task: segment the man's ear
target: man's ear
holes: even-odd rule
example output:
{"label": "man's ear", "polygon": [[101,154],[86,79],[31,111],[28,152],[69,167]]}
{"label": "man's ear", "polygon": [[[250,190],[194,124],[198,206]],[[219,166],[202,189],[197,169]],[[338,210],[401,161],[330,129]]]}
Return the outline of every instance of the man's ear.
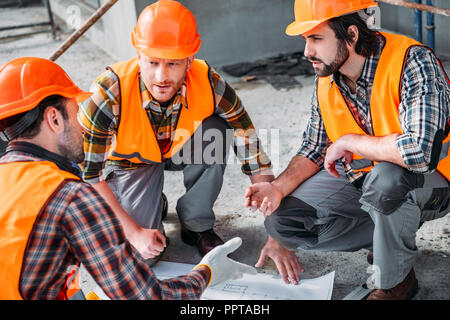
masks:
{"label": "man's ear", "polygon": [[349,36],[351,39],[351,45],[356,45],[356,44],[359,39],[359,32],[358,28],[354,25],[350,25],[352,26],[349,26],[347,32]]}
{"label": "man's ear", "polygon": [[64,131],[64,119],[60,111],[53,107],[47,107],[45,111],[44,112],[42,125],[46,125],[50,131],[56,134]]}
{"label": "man's ear", "polygon": [[189,70],[195,58],[195,55],[191,55],[193,56],[190,56],[186,59],[188,59],[187,62],[188,60],[187,70]]}
{"label": "man's ear", "polygon": [[139,65],[140,66],[141,57],[141,53],[137,50],[136,51],[137,57]]}

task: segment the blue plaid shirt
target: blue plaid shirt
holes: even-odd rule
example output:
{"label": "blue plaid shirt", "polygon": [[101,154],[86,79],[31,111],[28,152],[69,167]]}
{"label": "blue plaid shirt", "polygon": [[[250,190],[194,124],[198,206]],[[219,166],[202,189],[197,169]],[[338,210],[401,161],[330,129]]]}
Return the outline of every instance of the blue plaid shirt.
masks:
{"label": "blue plaid shirt", "polygon": [[[429,167],[434,139],[436,132],[445,128],[450,116],[449,106],[450,100],[450,89],[444,72],[435,56],[426,47],[413,47],[408,54],[404,71],[401,94],[401,102],[399,106],[399,118],[403,133],[397,139],[397,146],[405,163],[411,171],[418,173],[427,173],[432,171]],[[351,108],[359,123],[367,133],[374,135],[370,115],[370,102],[373,83],[379,59],[385,44],[384,38],[379,35],[379,49],[376,54],[367,58],[360,77],[356,83],[356,93],[352,94],[347,85],[340,79],[340,73],[332,75],[332,79],[338,87],[343,96],[348,100]],[[332,142],[327,135],[321,114],[316,94],[317,86],[317,76],[311,104],[312,108],[311,116],[303,135],[303,142],[296,155],[305,156],[322,168],[327,148]],[[346,174],[350,181],[355,181],[362,176],[362,172],[354,172],[348,164],[344,163]]]}

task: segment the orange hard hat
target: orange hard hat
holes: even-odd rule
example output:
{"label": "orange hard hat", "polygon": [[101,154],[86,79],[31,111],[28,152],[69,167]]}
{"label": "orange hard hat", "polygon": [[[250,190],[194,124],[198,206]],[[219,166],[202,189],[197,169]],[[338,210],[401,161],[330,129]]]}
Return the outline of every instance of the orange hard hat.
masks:
{"label": "orange hard hat", "polygon": [[303,34],[311,30],[320,24],[330,19],[354,12],[374,6],[378,6],[376,2],[372,0],[296,0],[294,9],[295,15],[295,21],[290,24],[286,29],[286,34],[293,36]]}
{"label": "orange hard hat", "polygon": [[175,59],[183,59],[198,52],[201,44],[200,36],[197,31],[197,27],[194,15],[179,2],[171,0],[160,0],[145,8],[140,15],[137,24],[132,33],[132,43],[135,48],[147,56],[152,58]]}
{"label": "orange hard hat", "polygon": [[43,100],[47,97],[53,95],[59,95],[68,98],[74,98],[79,102],[83,101],[90,97],[92,93],[83,91],[75,85],[62,68],[55,63],[47,59],[32,57],[26,57],[13,60],[0,66],[0,120],[19,114],[24,113],[34,108]]}

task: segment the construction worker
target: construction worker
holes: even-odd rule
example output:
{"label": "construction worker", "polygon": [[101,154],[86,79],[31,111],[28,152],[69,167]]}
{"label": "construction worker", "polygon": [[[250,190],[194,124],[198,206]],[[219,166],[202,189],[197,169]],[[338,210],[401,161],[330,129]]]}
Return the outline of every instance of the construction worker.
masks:
{"label": "construction worker", "polygon": [[82,297],[77,280],[79,266],[81,262],[110,299],[198,299],[208,285],[212,286],[244,272],[257,273],[254,268],[233,261],[226,256],[238,248],[241,242],[240,238],[235,238],[209,252],[189,274],[178,278],[161,281],[157,279],[144,259],[126,239],[120,223],[111,208],[92,186],[81,180],[81,172],[77,165],[84,160],[82,129],[77,120],[78,103],[90,97],[91,93],[80,90],[59,66],[46,59],[28,57],[13,60],[0,66],[0,135],[2,139],[9,141],[6,153],[0,160],[0,200],[2,204],[0,214],[0,299],[62,299]]}
{"label": "construction worker", "polygon": [[[95,80],[91,88],[93,96],[81,105],[79,117],[85,131],[85,145],[86,159],[83,170],[83,178],[88,182],[110,203],[123,225],[128,239],[152,263],[160,258],[167,244],[162,221],[162,207],[167,206],[162,195],[165,170],[183,171],[186,193],[177,200],[176,210],[181,223],[181,238],[185,243],[197,246],[201,256],[224,241],[212,230],[215,222],[213,207],[222,186],[228,147],[227,141],[234,141],[235,152],[243,164],[242,169],[252,182],[271,181],[273,177],[270,161],[262,149],[250,118],[235,92],[214,69],[202,60],[194,59],[201,43],[193,14],[177,1],[160,0],[145,8],[140,15],[131,37],[138,56],[130,60],[114,64]],[[231,139],[226,139],[226,131],[231,131]],[[208,153],[214,155],[208,159]]]}
{"label": "construction worker", "polygon": [[354,251],[364,248],[370,249],[368,260],[373,263],[374,273],[369,282],[373,289],[367,299],[410,299],[418,289],[413,267],[418,251],[415,241],[416,233],[422,222],[445,216],[449,212],[450,176],[449,137],[450,93],[449,80],[434,54],[430,49],[408,37],[372,30],[369,23],[375,2],[371,0],[295,0],[295,21],[287,27],[286,34],[293,36],[301,35],[306,41],[304,55],[312,64],[316,74],[311,116],[303,135],[303,141],[300,148],[287,167],[273,182],[254,184],[247,189],[246,205],[254,210],[259,209],[266,215],[265,226],[270,237],[262,250],[257,266],[262,265],[267,257],[274,259],[285,281],[297,281],[302,268],[294,250]]}

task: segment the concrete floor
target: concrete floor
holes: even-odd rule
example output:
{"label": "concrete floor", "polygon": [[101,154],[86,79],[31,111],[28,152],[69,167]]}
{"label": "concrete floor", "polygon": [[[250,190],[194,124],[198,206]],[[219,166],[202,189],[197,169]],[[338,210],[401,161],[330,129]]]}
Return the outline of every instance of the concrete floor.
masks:
{"label": "concrete floor", "polygon": [[[301,141],[301,134],[308,118],[313,79],[309,77],[297,77],[301,85],[287,91],[277,91],[268,84],[258,80],[246,83],[234,78],[226,77],[236,90],[251,117],[274,164],[274,171],[276,175],[280,174],[296,151]],[[252,212],[244,207],[244,190],[250,184],[250,180],[241,173],[240,164],[232,154],[234,160],[227,166],[224,183],[221,193],[214,207],[217,219],[215,227],[216,232],[225,240],[239,235],[243,240],[243,244],[231,257],[246,264],[254,265],[267,238],[261,214]],[[449,267],[450,258],[450,215],[424,224],[417,234],[418,259],[415,268],[419,283],[420,289],[415,299],[450,299],[450,272]],[[332,299],[340,300],[355,288],[365,282],[367,275],[366,249],[351,253],[337,252],[326,253],[298,251],[298,256],[305,270],[302,278],[311,278],[336,270]],[[85,38],[82,38],[56,61],[82,89],[88,90],[91,83],[104,69],[108,65],[114,62],[110,56]],[[169,201],[169,213],[164,225],[171,242],[162,260],[197,264],[201,258],[194,247],[186,246],[180,239],[180,225],[175,211],[176,201],[184,192],[181,173],[174,172],[166,174],[164,191]],[[54,41],[49,33],[41,33],[30,36],[0,40],[0,64],[21,56],[35,56],[48,58],[63,41]],[[30,8],[23,10],[1,8],[0,13],[1,26],[16,24],[20,21],[37,21],[45,19],[41,10]],[[85,290],[95,285],[87,274],[82,273],[82,285]],[[271,260],[259,272],[277,274],[275,266]],[[59,32],[60,37],[64,39],[69,35]],[[448,71],[450,62],[444,61]],[[5,34],[16,34],[12,31]]]}

